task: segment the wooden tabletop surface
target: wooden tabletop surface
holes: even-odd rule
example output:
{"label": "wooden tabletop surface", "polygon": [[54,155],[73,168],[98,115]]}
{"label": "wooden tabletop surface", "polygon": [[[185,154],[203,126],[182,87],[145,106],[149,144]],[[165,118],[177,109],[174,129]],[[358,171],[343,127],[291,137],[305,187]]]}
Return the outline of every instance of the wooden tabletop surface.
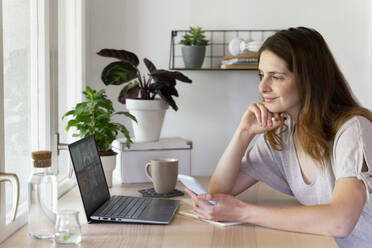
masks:
{"label": "wooden tabletop surface", "polygon": [[[59,245],[52,240],[34,240],[27,235],[27,225],[21,229],[0,245],[0,247],[36,247],[40,248],[47,247],[87,247],[91,248],[134,247],[165,247],[179,248],[184,247],[208,247],[219,248],[239,247],[266,248],[270,247],[281,248],[304,248],[323,247],[332,248],[337,246],[333,238],[331,237],[298,233],[275,230],[249,224],[244,224],[225,227],[216,226],[190,217],[183,216],[177,213],[170,225],[115,224],[110,223],[104,224],[87,224],[79,193],[76,187],[59,200],[59,209],[72,209],[80,211],[80,221],[82,225],[83,240],[79,246]],[[300,205],[295,199],[272,189],[263,183],[258,183],[238,197],[248,202],[261,205]],[[112,195],[122,195],[139,196],[136,190],[151,187],[149,183],[141,184],[114,184],[110,191]],[[180,210],[192,209],[192,201],[186,196],[173,198],[181,200]],[[208,182],[209,177],[197,177],[205,187]],[[183,190],[183,185],[179,182],[176,188]]]}

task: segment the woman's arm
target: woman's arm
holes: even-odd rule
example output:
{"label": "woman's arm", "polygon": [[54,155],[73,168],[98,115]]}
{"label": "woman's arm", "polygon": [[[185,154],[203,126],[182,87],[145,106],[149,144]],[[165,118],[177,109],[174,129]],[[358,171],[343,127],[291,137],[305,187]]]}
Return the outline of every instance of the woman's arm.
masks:
{"label": "woman's arm", "polygon": [[240,128],[238,128],[228,146],[221,157],[213,174],[209,183],[208,192],[213,193],[219,193],[232,194],[235,182],[242,186],[243,182],[241,177],[238,181],[236,180],[239,173],[241,162],[245,152],[254,135],[249,133],[245,131]]}
{"label": "woman's arm", "polygon": [[[332,200],[329,204],[308,206],[280,207],[258,206],[243,202],[229,195],[219,194],[192,195],[192,192],[186,191],[193,199],[194,203],[194,211],[202,218],[217,221],[237,221],[249,223],[277,229],[298,232],[327,235],[337,237],[345,237],[351,233],[359,218],[366,201],[366,190],[363,182],[354,177],[352,178],[342,178],[337,181],[332,196]],[[210,200],[218,202],[213,206],[208,204],[204,200]]]}
{"label": "woman's arm", "polygon": [[359,218],[366,201],[365,185],[359,180],[355,178],[344,178],[337,181],[332,196],[332,200],[329,204],[309,206],[289,207],[263,207],[255,206],[248,210],[247,222],[268,227],[284,230],[308,233],[327,235],[338,237],[345,237],[352,232]]}
{"label": "woman's arm", "polygon": [[[271,113],[260,103],[250,105],[242,117],[240,123],[233,136],[229,144],[220,159],[213,174],[209,184],[208,190],[210,193],[214,193],[237,194],[258,181],[248,176],[243,176],[239,173],[242,159],[250,143],[256,134],[263,133],[276,128],[284,123],[284,114],[275,114]],[[274,122],[271,117],[276,117]]]}
{"label": "woman's arm", "polygon": [[231,194],[235,196],[241,193],[252,186],[258,182],[259,181],[255,179],[247,175],[247,174],[243,172],[239,172],[238,177],[237,175],[236,181],[232,190]]}

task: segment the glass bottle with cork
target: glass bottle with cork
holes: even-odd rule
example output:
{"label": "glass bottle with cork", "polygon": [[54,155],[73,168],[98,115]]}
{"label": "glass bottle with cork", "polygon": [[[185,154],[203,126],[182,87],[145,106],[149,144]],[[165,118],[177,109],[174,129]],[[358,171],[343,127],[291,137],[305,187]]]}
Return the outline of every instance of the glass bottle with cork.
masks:
{"label": "glass bottle with cork", "polygon": [[28,182],[28,232],[31,237],[37,239],[46,239],[54,237],[54,228],[57,210],[57,199],[58,195],[57,190],[57,180],[51,168],[51,158],[52,154],[51,151],[38,151],[32,152],[33,166],[33,170]]}

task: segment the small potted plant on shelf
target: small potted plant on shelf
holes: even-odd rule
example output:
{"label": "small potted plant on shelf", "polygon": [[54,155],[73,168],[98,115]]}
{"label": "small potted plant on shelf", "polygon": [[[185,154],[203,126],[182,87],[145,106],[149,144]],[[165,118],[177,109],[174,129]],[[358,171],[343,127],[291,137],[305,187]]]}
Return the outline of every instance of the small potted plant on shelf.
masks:
{"label": "small potted plant on shelf", "polygon": [[111,100],[109,100],[105,94],[105,90],[96,91],[87,86],[86,89],[83,93],[88,100],[77,104],[74,108],[63,115],[62,119],[68,116],[73,116],[67,123],[66,130],[67,131],[72,127],[76,128],[77,132],[73,134],[73,137],[78,137],[83,138],[91,135],[95,135],[95,138],[101,159],[108,185],[110,188],[112,185],[112,173],[116,165],[116,153],[111,149],[111,145],[119,133],[122,133],[126,138],[126,144],[128,148],[132,142],[127,129],[124,125],[112,121],[111,118],[115,115],[123,115],[129,117],[132,121],[136,121],[136,118],[127,112],[115,112]]}
{"label": "small potted plant on shelf", "polygon": [[183,44],[182,51],[183,60],[186,68],[201,68],[205,57],[206,47],[209,41],[207,40],[201,27],[197,26],[198,27],[190,27],[190,30],[185,34],[179,44]]}
{"label": "small potted plant on shelf", "polygon": [[159,140],[161,130],[168,103],[176,112],[178,108],[172,96],[178,97],[178,93],[175,87],[177,80],[182,82],[189,83],[193,81],[178,71],[169,71],[161,69],[157,69],[153,63],[146,58],[143,61],[149,72],[148,77],[143,76],[138,68],[139,64],[139,58],[133,53],[125,50],[107,49],[103,49],[96,54],[105,57],[115,58],[119,60],[111,63],[104,68],[101,75],[101,79],[105,85],[124,85],[119,94],[118,101],[125,104],[130,113],[136,117],[137,122],[132,122],[136,142],[146,142]]}

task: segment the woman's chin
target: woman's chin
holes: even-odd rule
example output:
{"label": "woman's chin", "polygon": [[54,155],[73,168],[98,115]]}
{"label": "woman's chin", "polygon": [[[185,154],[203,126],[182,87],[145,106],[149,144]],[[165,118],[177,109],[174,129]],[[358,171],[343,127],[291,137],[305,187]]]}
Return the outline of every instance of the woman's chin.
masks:
{"label": "woman's chin", "polygon": [[275,114],[276,113],[281,113],[286,111],[282,108],[273,106],[270,106],[270,104],[265,104],[265,106],[269,111],[270,112]]}

